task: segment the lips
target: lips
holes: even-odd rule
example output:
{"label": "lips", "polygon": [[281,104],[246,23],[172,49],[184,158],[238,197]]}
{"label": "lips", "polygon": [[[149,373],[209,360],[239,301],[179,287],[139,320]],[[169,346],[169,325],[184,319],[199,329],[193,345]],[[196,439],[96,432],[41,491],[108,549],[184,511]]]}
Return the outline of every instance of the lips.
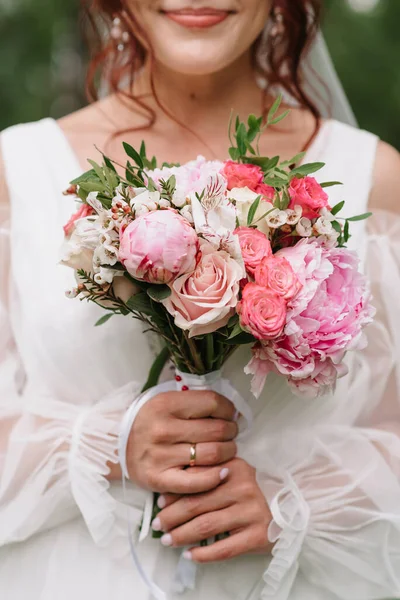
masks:
{"label": "lips", "polygon": [[211,8],[194,9],[188,8],[175,11],[166,11],[162,13],[171,20],[180,25],[189,28],[205,28],[212,27],[226,20],[233,12],[228,11],[218,10]]}

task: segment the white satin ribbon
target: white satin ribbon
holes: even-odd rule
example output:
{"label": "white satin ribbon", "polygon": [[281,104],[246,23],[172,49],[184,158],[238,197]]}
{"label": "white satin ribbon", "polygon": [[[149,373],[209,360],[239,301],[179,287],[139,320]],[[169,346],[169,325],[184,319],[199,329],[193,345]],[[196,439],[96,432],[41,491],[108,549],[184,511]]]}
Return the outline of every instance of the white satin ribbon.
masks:
{"label": "white satin ribbon", "polygon": [[[122,472],[122,479],[124,498],[125,503],[126,479],[130,480],[127,465],[127,446],[131,430],[138,414],[145,404],[158,394],[169,391],[180,391],[184,385],[191,390],[212,390],[228,398],[236,408],[236,418],[240,415],[246,420],[246,426],[240,433],[239,438],[251,428],[253,415],[249,406],[228,380],[222,378],[220,370],[203,375],[196,375],[184,373],[176,370],[177,379],[159,384],[143,393],[134,401],[125,414],[121,423],[118,444],[119,460]],[[174,576],[173,585],[174,591],[182,592],[186,589],[195,589],[195,581],[197,568],[195,564],[189,561],[185,560],[182,553]],[[157,586],[146,573],[141,565],[132,540],[133,536],[128,518],[128,530],[130,550],[135,565],[140,576],[150,592],[156,600],[167,600],[167,594]],[[149,493],[146,499],[141,529],[139,537],[139,543],[145,539],[150,531],[153,508],[153,493]]]}

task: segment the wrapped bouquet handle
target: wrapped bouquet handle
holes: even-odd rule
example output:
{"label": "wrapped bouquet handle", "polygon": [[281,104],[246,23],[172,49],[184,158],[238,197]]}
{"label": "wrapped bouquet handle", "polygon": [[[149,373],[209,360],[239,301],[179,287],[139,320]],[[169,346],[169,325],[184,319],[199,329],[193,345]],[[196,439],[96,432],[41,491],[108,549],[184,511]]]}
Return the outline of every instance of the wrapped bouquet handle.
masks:
{"label": "wrapped bouquet handle", "polygon": [[[224,396],[230,400],[236,409],[236,418],[242,416],[246,424],[239,435],[241,437],[252,425],[252,413],[248,404],[227,379],[223,379],[221,371],[215,371],[202,375],[189,374],[176,370],[175,380],[168,381],[156,385],[142,393],[127,410],[121,423],[118,448],[119,460],[122,472],[122,482],[125,497],[125,483],[129,476],[127,465],[127,445],[134,422],[143,406],[158,394],[170,391],[195,390],[212,390]],[[176,591],[182,591],[187,588],[194,589],[196,572],[196,565],[185,560],[182,554],[174,578],[173,585]],[[128,519],[128,533],[131,556],[140,575],[152,595],[158,600],[167,600],[167,594],[157,586],[143,569],[137,554],[132,540],[134,536]],[[153,493],[149,493],[146,500],[140,534],[138,539],[139,543],[146,538],[150,530],[153,511]]]}

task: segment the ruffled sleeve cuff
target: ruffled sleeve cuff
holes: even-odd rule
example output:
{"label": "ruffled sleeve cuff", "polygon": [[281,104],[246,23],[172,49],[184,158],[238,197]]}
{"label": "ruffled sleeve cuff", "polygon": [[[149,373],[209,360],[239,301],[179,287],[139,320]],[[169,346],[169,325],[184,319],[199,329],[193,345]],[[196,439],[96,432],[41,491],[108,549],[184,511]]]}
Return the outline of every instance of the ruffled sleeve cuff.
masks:
{"label": "ruffled sleeve cuff", "polygon": [[270,502],[270,509],[272,517],[268,532],[269,541],[274,544],[271,561],[263,576],[264,584],[262,598],[274,598],[274,600],[287,600],[294,581],[299,569],[299,558],[306,535],[310,517],[310,509],[293,478],[288,473],[284,479],[283,485],[272,498]]}

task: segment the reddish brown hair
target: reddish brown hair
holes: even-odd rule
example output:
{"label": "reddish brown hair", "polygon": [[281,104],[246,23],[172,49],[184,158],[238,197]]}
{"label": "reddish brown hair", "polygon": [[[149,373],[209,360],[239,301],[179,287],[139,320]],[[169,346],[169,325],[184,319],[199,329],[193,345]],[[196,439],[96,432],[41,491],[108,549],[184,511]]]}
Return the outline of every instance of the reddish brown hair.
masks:
{"label": "reddish brown hair", "polygon": [[[129,0],[82,0],[94,33],[89,39],[92,53],[88,71],[87,86],[89,99],[94,102],[98,97],[98,84],[100,80],[106,84],[110,92],[116,93],[130,102],[134,101],[139,110],[148,117],[148,128],[155,122],[155,114],[146,104],[145,99],[134,96],[131,91],[121,90],[121,81],[132,82],[135,74],[143,65],[147,52],[138,39],[137,32],[146,37],[140,28],[133,12],[129,7]],[[269,89],[273,86],[279,86],[304,108],[310,111],[316,119],[316,128],[308,146],[319,127],[320,114],[318,108],[305,90],[301,69],[302,61],[318,30],[322,0],[273,0],[272,7],[282,15],[283,23],[282,34],[268,39],[264,44],[261,35],[253,47],[253,64],[258,73],[263,76],[268,83],[265,98],[267,98]],[[119,52],[115,41],[107,35],[101,34],[102,30],[109,31],[114,17],[123,15],[123,27],[130,36],[123,53]],[[157,102],[164,111],[168,112],[159,102],[153,86],[153,91]],[[261,55],[262,60],[256,60]]]}

